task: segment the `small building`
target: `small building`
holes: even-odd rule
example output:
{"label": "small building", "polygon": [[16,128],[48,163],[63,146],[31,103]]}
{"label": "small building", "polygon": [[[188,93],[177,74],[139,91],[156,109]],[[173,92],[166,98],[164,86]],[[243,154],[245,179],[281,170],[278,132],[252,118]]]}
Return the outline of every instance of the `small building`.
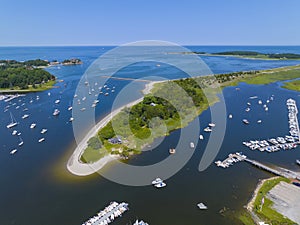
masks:
{"label": "small building", "polygon": [[116,137],[108,139],[108,141],[112,144],[122,144],[122,139],[118,136],[116,136]]}

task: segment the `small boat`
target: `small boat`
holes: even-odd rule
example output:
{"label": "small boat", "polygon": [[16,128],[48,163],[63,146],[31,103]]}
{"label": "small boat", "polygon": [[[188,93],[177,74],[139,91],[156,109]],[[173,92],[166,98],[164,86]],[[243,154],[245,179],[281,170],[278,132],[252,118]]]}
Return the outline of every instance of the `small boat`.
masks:
{"label": "small boat", "polygon": [[58,98],[56,101],[55,99],[55,104],[59,104],[60,102],[60,100]]}
{"label": "small boat", "polygon": [[106,96],[107,96],[110,94],[108,93],[103,94]]}
{"label": "small boat", "polygon": [[21,137],[20,136],[20,141],[18,145],[21,146],[24,144],[24,143]]}
{"label": "small boat", "polygon": [[69,120],[69,122],[72,122],[74,119],[72,116]]}
{"label": "small boat", "polygon": [[204,210],[208,209],[208,207],[203,203],[198,203],[197,205],[199,209]]}
{"label": "small boat", "polygon": [[35,122],[34,124],[33,122],[30,126],[31,129],[35,128],[36,126]]}
{"label": "small boat", "polygon": [[8,128],[8,129],[13,127],[17,125],[18,125],[18,123],[13,116],[11,112],[10,111],[11,121],[6,127]]}
{"label": "small boat", "polygon": [[17,130],[13,130],[12,135],[16,135],[17,134]]}
{"label": "small boat", "polygon": [[20,132],[16,135],[20,136],[21,134],[21,132]]}
{"label": "small boat", "polygon": [[47,129],[42,129],[40,133],[43,134],[47,132]]}
{"label": "small boat", "polygon": [[200,135],[199,138],[201,140],[205,139],[204,138],[203,135]]}
{"label": "small boat", "polygon": [[162,188],[166,186],[166,183],[162,182],[159,183],[154,185],[156,188]]}
{"label": "small boat", "polygon": [[296,160],[296,162],[300,167],[300,160]]}
{"label": "small boat", "polygon": [[258,120],[257,122],[259,125],[262,121],[263,120]]}
{"label": "small boat", "polygon": [[152,185],[155,185],[160,183],[164,181],[162,179],[158,177],[157,179],[156,177],[156,179],[152,181]]}
{"label": "small boat", "polygon": [[134,224],[132,225],[149,225],[149,224],[141,220],[141,221],[136,220]]}
{"label": "small boat", "polygon": [[250,99],[254,99],[258,98],[258,96],[251,96]]}
{"label": "small boat", "polygon": [[211,132],[213,130],[211,128],[207,127],[203,130],[206,132]]}
{"label": "small boat", "polygon": [[245,111],[247,112],[251,111],[250,110],[249,106],[248,109],[247,107]]}
{"label": "small boat", "polygon": [[17,151],[17,149],[12,149],[14,150],[10,151],[10,154],[15,154]]}
{"label": "small boat", "polygon": [[86,97],[84,97],[83,96],[82,101],[85,101],[86,99]]}
{"label": "small boat", "polygon": [[68,111],[71,111],[72,110],[72,106],[69,106],[68,109]]}
{"label": "small boat", "polygon": [[48,96],[52,95],[50,94],[52,93],[48,92]]}
{"label": "small boat", "polygon": [[53,116],[58,116],[60,112],[58,109],[55,109],[53,113]]}
{"label": "small boat", "polygon": [[246,124],[249,124],[249,121],[246,119],[241,120]]}
{"label": "small boat", "polygon": [[262,104],[262,101],[260,100],[259,99],[258,104]]}
{"label": "small boat", "polygon": [[29,116],[30,115],[26,114],[22,116],[22,119],[25,119],[29,117]]}
{"label": "small boat", "polygon": [[265,111],[268,111],[268,107],[267,108],[266,106]]}
{"label": "small boat", "polygon": [[246,105],[251,106],[251,103],[249,102],[246,103],[248,104]]}
{"label": "small boat", "polygon": [[41,138],[37,141],[40,143],[46,140],[44,139],[46,138]]}
{"label": "small boat", "polygon": [[79,110],[84,111],[86,110],[86,108],[82,108]]}
{"label": "small boat", "polygon": [[176,153],[176,149],[174,148],[170,148],[169,151],[170,154],[175,154]]}
{"label": "small boat", "polygon": [[94,102],[91,107],[94,108],[96,107],[96,104]]}
{"label": "small boat", "polygon": [[230,118],[228,119],[231,119],[233,118],[233,115],[231,114],[230,113],[228,117]]}
{"label": "small boat", "polygon": [[210,128],[211,127],[215,127],[216,125],[213,123],[209,123]]}
{"label": "small boat", "polygon": [[196,145],[192,142],[190,142],[190,148],[194,148],[195,146]]}

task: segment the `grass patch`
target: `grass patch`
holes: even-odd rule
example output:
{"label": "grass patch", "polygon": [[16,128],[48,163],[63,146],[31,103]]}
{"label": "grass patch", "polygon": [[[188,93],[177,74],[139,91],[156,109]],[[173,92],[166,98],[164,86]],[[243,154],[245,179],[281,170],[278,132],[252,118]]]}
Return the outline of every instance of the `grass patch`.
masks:
{"label": "grass patch", "polygon": [[283,88],[290,89],[288,90],[300,91],[300,80],[294,80],[296,81],[285,82],[283,86],[281,87]]}
{"label": "grass patch", "polygon": [[[255,200],[253,209],[254,213],[267,223],[269,223],[275,225],[294,225],[295,223],[277,212],[271,208],[273,204],[274,203],[270,200],[266,198],[267,193],[274,187],[282,181],[287,182],[291,182],[289,180],[285,178],[279,177],[279,178],[268,180],[263,184],[259,191]],[[262,200],[264,197],[264,203],[262,206]]]}
{"label": "grass patch", "polygon": [[13,87],[13,89],[2,88],[0,89],[0,93],[24,93],[35,92],[39,92],[51,89],[53,88],[54,84],[56,84],[56,80],[51,80],[46,83],[37,85],[35,86],[37,87],[32,87],[32,85],[29,85],[27,89],[21,89],[17,87]]}

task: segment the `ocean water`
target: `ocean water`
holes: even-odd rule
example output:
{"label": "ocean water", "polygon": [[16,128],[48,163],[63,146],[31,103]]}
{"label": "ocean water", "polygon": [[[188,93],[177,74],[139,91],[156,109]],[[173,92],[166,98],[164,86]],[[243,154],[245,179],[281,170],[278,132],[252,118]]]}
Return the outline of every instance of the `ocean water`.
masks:
{"label": "ocean water", "polygon": [[[221,169],[213,165],[203,172],[198,172],[198,166],[210,134],[204,134],[204,141],[199,142],[195,152],[190,161],[175,175],[166,181],[168,185],[165,189],[157,190],[151,186],[135,187],[120,185],[107,180],[98,174],[83,178],[71,175],[66,169],[66,163],[76,145],[73,134],[72,123],[68,122],[72,114],[67,109],[72,103],[78,81],[87,69],[97,58],[112,47],[0,47],[0,59],[9,59],[24,60],[40,58],[50,60],[77,57],[83,60],[83,65],[52,67],[46,69],[60,80],[52,90],[38,93],[32,93],[12,101],[8,112],[4,112],[5,102],[0,100],[0,176],[1,180],[0,195],[0,224],[44,225],[63,224],[80,224],[112,201],[125,201],[129,203],[130,210],[112,224],[129,224],[137,218],[142,219],[150,224],[164,225],[169,224],[179,225],[212,224],[235,224],[227,218],[220,215],[219,211],[224,207],[234,210],[240,210],[247,202],[258,180],[271,175],[244,163],[239,163],[226,170]],[[272,163],[294,169],[299,169],[295,164],[295,159],[299,157],[299,148],[292,151],[283,151],[271,154],[248,150],[242,144],[243,140],[260,139],[288,134],[286,100],[291,97],[295,99],[299,105],[299,93],[282,89],[278,83],[267,85],[254,85],[240,84],[238,92],[235,87],[224,88],[223,94],[228,113],[233,113],[233,119],[228,121],[225,138],[217,159],[224,159],[230,152],[242,151],[250,157],[268,163]],[[269,61],[241,59],[230,57],[201,57],[214,73],[221,73],[237,71],[266,69],[289,65],[297,65],[299,61]],[[169,79],[181,78],[188,76],[179,69],[164,64],[158,67],[152,62],[140,62],[118,71],[116,76],[134,78],[157,76]],[[128,163],[138,165],[145,165],[159,161],[169,156],[168,149],[176,144],[181,132],[178,130],[173,132],[155,149],[133,157]],[[250,50],[269,53],[285,52],[300,53],[300,46],[187,46],[194,51],[216,52],[234,50]],[[115,87],[115,93],[99,97],[100,103],[95,110],[95,119],[99,120],[110,112],[115,98],[122,89],[132,81],[128,80],[118,80],[112,79],[107,82],[108,87]],[[11,131],[5,127],[10,121],[9,110],[20,123],[16,128],[24,141],[24,146],[18,148],[19,136],[11,136]],[[264,101],[274,94],[274,101],[269,104],[269,112],[264,112],[256,101],[248,98],[255,95]],[[123,103],[125,104],[141,96],[140,92],[145,83],[136,84]],[[202,130],[210,121],[210,110],[206,110],[199,117]],[[210,208],[206,211],[199,211],[195,205],[199,202],[205,202]],[[240,121],[246,116],[250,122],[262,119],[262,124],[251,123],[248,127]],[[245,110],[247,101],[252,101],[251,111],[246,114]],[[57,118],[52,117],[52,111],[57,107],[61,112]],[[14,147],[19,149],[15,155],[8,154]],[[39,133],[42,128],[47,128],[48,132],[43,135]],[[34,121],[38,126],[34,129],[28,128]],[[20,119],[25,113],[30,115],[26,120]],[[45,137],[45,142],[37,143],[40,137]],[[58,106],[53,102],[57,99],[62,100]],[[29,110],[24,112],[24,107]],[[87,126],[82,132],[86,132]],[[214,107],[218,107],[218,102]]]}

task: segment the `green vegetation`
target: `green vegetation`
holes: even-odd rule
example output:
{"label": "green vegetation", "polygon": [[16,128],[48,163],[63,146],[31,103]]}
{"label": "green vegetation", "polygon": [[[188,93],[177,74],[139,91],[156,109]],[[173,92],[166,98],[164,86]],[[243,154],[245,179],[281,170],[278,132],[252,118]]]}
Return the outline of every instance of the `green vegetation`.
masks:
{"label": "green vegetation", "polygon": [[241,212],[237,214],[237,218],[243,223],[241,224],[247,225],[251,225],[255,224],[255,222],[249,213],[245,211]]}
{"label": "green vegetation", "polygon": [[[267,193],[274,187],[282,181],[286,182],[290,182],[288,179],[280,177],[278,177],[278,178],[265,181],[265,182],[260,189],[254,202],[254,206],[253,209],[254,213],[267,223],[277,225],[291,225],[295,224],[295,223],[272,209],[272,205],[273,205],[272,201],[267,198],[266,197]],[[262,206],[263,198],[264,199],[264,203]]]}
{"label": "green vegetation", "polygon": [[43,60],[38,59],[36,60],[31,60],[23,62],[19,62],[14,60],[0,60],[0,89],[5,90],[14,91],[19,90],[36,91],[48,89],[50,87],[54,84],[55,77],[48,72],[42,69],[36,67],[48,65],[48,62]]}
{"label": "green vegetation", "polygon": [[211,53],[214,55],[218,55],[233,56],[237,56],[254,58],[271,59],[292,59],[296,60],[300,59],[300,54],[288,53],[280,53],[272,54],[266,53],[268,54],[252,51],[226,51],[228,52]]}
{"label": "green vegetation", "polygon": [[[143,101],[130,108],[124,109],[117,115],[104,127],[99,131],[97,137],[104,144],[99,147],[94,147],[90,145],[84,152],[81,158],[82,162],[94,162],[100,159],[105,154],[117,154],[125,157],[139,153],[144,146],[152,142],[155,138],[167,135],[174,130],[184,127],[203,111],[209,107],[209,103],[213,104],[218,101],[217,95],[220,91],[219,86],[222,88],[229,86],[235,86],[240,82],[245,82],[251,84],[267,84],[281,80],[300,78],[300,65],[296,66],[284,67],[270,70],[254,71],[238,72],[213,76],[198,77],[174,80],[156,84],[152,90],[152,93],[144,97]],[[118,134],[121,138],[123,143],[115,144],[110,143],[109,139],[114,138]],[[205,89],[205,96],[203,91]]]}
{"label": "green vegetation", "polygon": [[254,51],[227,51],[225,52],[212,53],[200,52],[184,52],[181,54],[194,54],[210,56],[231,56],[244,58],[259,59],[263,59],[268,60],[266,59],[273,60],[300,60],[300,54],[288,53],[262,53]]}
{"label": "green vegetation", "polygon": [[296,91],[300,91],[300,80],[296,80],[288,82],[287,83],[286,81],[282,87],[287,89]]}
{"label": "green vegetation", "polygon": [[79,59],[76,58],[72,59],[67,59],[62,62],[63,65],[75,65],[82,64],[82,61]]}

